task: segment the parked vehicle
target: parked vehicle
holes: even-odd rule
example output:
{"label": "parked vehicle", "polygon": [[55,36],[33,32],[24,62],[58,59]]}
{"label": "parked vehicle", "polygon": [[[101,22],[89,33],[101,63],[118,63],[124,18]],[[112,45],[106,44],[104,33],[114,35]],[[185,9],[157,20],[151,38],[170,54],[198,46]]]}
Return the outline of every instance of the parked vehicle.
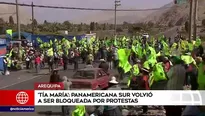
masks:
{"label": "parked vehicle", "polygon": [[71,89],[85,89],[96,90],[100,90],[108,87],[108,83],[110,79],[108,74],[105,73],[102,69],[98,68],[83,68],[85,69],[80,69],[76,71],[76,72],[71,79],[72,85],[71,84]]}

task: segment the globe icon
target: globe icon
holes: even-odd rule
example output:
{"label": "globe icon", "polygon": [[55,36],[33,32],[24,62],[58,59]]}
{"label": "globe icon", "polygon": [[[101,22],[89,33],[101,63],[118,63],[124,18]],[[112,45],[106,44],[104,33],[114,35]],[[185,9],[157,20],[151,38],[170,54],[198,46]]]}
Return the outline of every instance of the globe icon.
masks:
{"label": "globe icon", "polygon": [[28,94],[25,92],[19,92],[16,96],[16,101],[20,104],[26,104],[28,102],[29,98]]}

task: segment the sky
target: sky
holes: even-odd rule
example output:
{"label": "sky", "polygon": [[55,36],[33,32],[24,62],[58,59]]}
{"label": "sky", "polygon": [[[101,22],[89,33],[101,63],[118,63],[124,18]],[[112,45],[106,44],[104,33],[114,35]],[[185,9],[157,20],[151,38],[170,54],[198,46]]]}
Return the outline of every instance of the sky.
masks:
{"label": "sky", "polygon": [[[35,17],[38,21],[42,22],[45,20],[53,22],[62,22],[66,20],[64,19],[72,20],[80,18],[102,12],[103,11],[85,11],[69,10],[49,9],[39,8],[35,8],[34,13]],[[114,8],[114,0],[18,0],[19,2],[20,3],[31,4],[31,1],[32,2],[37,5],[43,5],[56,6],[71,7],[75,7],[94,8]],[[121,0],[121,6],[118,8],[127,9],[131,9],[129,8],[135,9],[139,9],[156,8],[160,7],[173,1],[174,0]],[[15,0],[0,0],[0,2],[15,2]],[[31,14],[31,8],[27,7],[25,7],[27,13]]]}

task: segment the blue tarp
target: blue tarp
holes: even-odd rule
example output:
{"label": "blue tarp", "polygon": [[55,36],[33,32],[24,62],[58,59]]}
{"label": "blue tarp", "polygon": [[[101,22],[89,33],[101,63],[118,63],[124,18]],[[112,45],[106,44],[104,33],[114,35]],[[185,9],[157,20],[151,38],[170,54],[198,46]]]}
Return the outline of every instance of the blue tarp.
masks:
{"label": "blue tarp", "polygon": [[5,45],[6,43],[6,39],[0,39],[0,45]]}
{"label": "blue tarp", "polygon": [[37,39],[38,37],[41,38],[42,41],[45,42],[49,42],[51,38],[51,37],[44,35],[32,35],[32,37],[31,41],[35,47],[36,46],[39,45],[37,43]]}
{"label": "blue tarp", "polygon": [[3,57],[0,56],[0,71],[4,71],[3,62]]}
{"label": "blue tarp", "polygon": [[[65,38],[70,40],[74,38],[74,36],[67,36],[53,35],[32,35],[31,39],[32,38],[31,40],[33,44],[33,45],[37,46],[38,45],[37,40],[38,36],[43,42],[49,42],[51,40],[58,39],[59,40],[63,40],[61,39]],[[77,35],[79,36],[75,36],[77,40],[81,40],[81,39],[85,38],[85,35]]]}
{"label": "blue tarp", "polygon": [[[37,38],[38,37],[40,37],[42,40],[50,38],[48,39],[56,39],[54,38],[59,39],[60,39],[60,40],[64,38],[71,39],[75,36],[70,36],[71,35],[66,36],[65,34],[65,36],[61,35],[34,35],[36,34],[32,35],[33,34],[25,32],[21,32],[21,36],[25,38],[26,39],[31,41]],[[80,40],[86,36],[84,35],[78,35],[74,37],[76,37],[77,40]],[[19,33],[15,32],[12,34],[12,38],[18,38],[18,34]],[[9,40],[11,39],[11,36],[7,34],[6,35],[6,39],[10,39]]]}
{"label": "blue tarp", "polygon": [[[30,41],[31,41],[32,34],[30,33],[24,32],[22,32],[20,33],[22,37]],[[15,31],[12,35],[12,40],[14,38],[18,38],[18,33],[16,32]],[[7,39],[11,40],[11,36],[7,34],[7,36],[6,34]]]}
{"label": "blue tarp", "polygon": [[78,36],[65,36],[65,38],[70,39],[70,40],[74,38],[75,37],[76,37],[77,40],[81,40],[81,39],[85,38],[85,35],[76,35]]}
{"label": "blue tarp", "polygon": [[3,56],[5,55],[6,51],[5,52],[6,48],[6,40],[4,39],[0,39],[0,70],[3,70]]}
{"label": "blue tarp", "polygon": [[[63,40],[61,39],[65,38],[70,40],[74,38],[74,36],[70,36],[56,35],[34,35],[36,34],[32,35],[31,33],[24,32],[21,32],[21,36],[27,40],[32,42],[34,44],[32,45],[37,45],[37,40],[35,39],[39,37],[43,42],[49,42],[51,40],[57,39],[59,40]],[[76,36],[75,36],[77,40],[81,40],[81,39],[85,38],[85,35],[78,35]],[[11,36],[7,34],[6,36],[7,42],[8,44],[11,40]],[[15,32],[12,34],[12,38],[18,38],[18,34],[19,33]]]}

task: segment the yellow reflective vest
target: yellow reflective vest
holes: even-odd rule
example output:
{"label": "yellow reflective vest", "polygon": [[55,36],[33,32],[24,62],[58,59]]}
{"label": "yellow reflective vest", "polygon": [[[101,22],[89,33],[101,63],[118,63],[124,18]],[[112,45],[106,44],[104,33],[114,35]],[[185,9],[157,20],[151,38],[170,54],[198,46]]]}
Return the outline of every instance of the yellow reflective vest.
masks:
{"label": "yellow reflective vest", "polygon": [[153,72],[152,70],[149,80],[149,84],[151,87],[154,81],[156,82],[159,81],[167,80],[167,79],[163,66],[162,62],[160,62],[156,64],[155,65],[153,68]]}
{"label": "yellow reflective vest", "polygon": [[[136,65],[133,65],[133,75],[135,76],[139,75],[140,71],[139,70],[138,64],[134,64]],[[128,86],[129,88],[130,84],[132,77],[130,76],[128,80],[127,86]]]}
{"label": "yellow reflective vest", "polygon": [[186,64],[191,64],[192,63],[196,65],[196,63],[192,56],[188,55],[182,55],[181,58],[185,63]]}
{"label": "yellow reflective vest", "polygon": [[205,63],[201,63],[199,64],[198,73],[198,83],[199,87],[198,85],[198,90],[205,90],[205,72],[204,67],[205,69]]}
{"label": "yellow reflective vest", "polygon": [[79,106],[76,106],[75,110],[72,112],[72,116],[84,116],[86,112],[85,107],[86,106],[77,105]]}
{"label": "yellow reflective vest", "polygon": [[8,57],[6,58],[7,62],[7,67],[11,68],[9,67],[11,67],[11,63],[12,63],[10,58]]}

